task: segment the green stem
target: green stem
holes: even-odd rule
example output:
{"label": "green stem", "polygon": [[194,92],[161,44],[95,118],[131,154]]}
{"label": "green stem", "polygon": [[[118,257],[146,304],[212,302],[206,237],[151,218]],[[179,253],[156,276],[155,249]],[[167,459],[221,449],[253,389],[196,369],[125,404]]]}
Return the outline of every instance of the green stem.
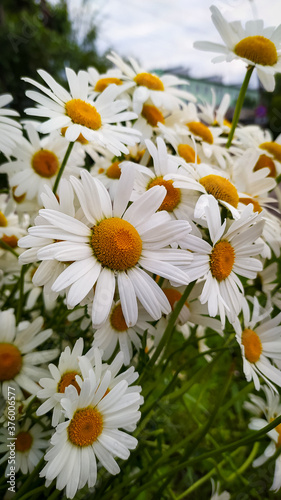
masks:
{"label": "green stem", "polygon": [[233,117],[231,129],[229,133],[228,140],[225,148],[229,148],[231,145],[235,130],[239,120],[240,114],[244,101],[244,100],[248,86],[252,73],[254,69],[254,66],[249,66],[247,69],[245,77],[242,85],[240,91],[236,105]]}
{"label": "green stem", "polygon": [[258,451],[259,447],[259,442],[256,442],[254,445],[250,454],[246,460],[240,467],[239,469],[235,470],[232,474],[225,478],[227,480],[225,481],[232,482],[238,476],[245,472],[247,468],[251,465]]}
{"label": "green stem", "polygon": [[0,240],[0,247],[4,249],[5,250],[9,251],[11,253],[17,258],[19,257],[19,254],[12,248],[2,240]]}
{"label": "green stem", "polygon": [[41,469],[44,462],[44,456],[43,456],[38,463],[32,472],[28,477],[26,481],[24,482],[16,493],[13,497],[13,500],[22,500],[23,494],[24,493],[28,490],[30,486],[38,475],[39,470]]}
{"label": "green stem", "polygon": [[162,351],[165,345],[169,340],[174,328],[176,321],[181,310],[195,283],[196,282],[191,282],[186,288],[180,299],[173,310],[169,319],[168,324],[158,345],[152,357],[143,372],[139,378],[138,383],[142,380],[145,372],[154,365]]}
{"label": "green stem", "polygon": [[55,181],[53,189],[53,193],[56,194],[59,183],[63,173],[65,167],[72,150],[74,145],[74,142],[70,142],[67,149],[64,157],[60,168]]}
{"label": "green stem", "polygon": [[36,488],[23,495],[20,500],[26,500],[30,498],[31,498],[38,493],[39,493],[46,490],[46,486],[44,485]]}

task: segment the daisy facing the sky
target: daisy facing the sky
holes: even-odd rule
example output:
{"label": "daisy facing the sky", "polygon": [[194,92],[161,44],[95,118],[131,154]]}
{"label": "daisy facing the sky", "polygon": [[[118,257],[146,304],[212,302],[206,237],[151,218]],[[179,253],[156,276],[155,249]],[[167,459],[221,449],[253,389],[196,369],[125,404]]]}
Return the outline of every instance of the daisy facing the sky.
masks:
{"label": "daisy facing the sky", "polygon": [[212,20],[219,33],[225,45],[210,42],[200,41],[194,43],[194,47],[200,50],[215,52],[222,55],[214,57],[213,62],[231,61],[234,59],[240,59],[249,66],[255,66],[257,71],[258,76],[266,90],[272,92],[275,87],[275,83],[274,74],[281,72],[281,25],[275,28],[271,27],[265,28],[262,19],[248,21],[243,29],[240,21],[229,22],[224,18],[219,9],[215,6],[210,6]]}
{"label": "daisy facing the sky", "polygon": [[[26,95],[37,103],[37,108],[26,108],[26,113],[30,115],[49,118],[40,127],[39,132],[47,133],[67,127],[65,134],[66,139],[71,142],[75,141],[81,134],[85,140],[94,142],[105,147],[118,156],[122,153],[126,154],[129,152],[125,144],[134,145],[139,139],[139,133],[131,128],[115,124],[137,118],[135,113],[126,110],[129,103],[125,100],[116,100],[122,90],[116,85],[109,85],[94,101],[89,98],[88,73],[80,70],[77,75],[72,69],[66,67],[65,71],[70,89],[70,93],[60,85],[44,70],[38,70],[39,74],[49,87],[46,87],[29,78],[23,79],[38,88],[42,93],[35,91],[27,91]],[[128,83],[127,88],[132,85]]]}
{"label": "daisy facing the sky", "polygon": [[138,391],[134,391],[128,387],[126,380],[122,380],[107,392],[112,375],[108,369],[104,374],[101,379],[97,378],[93,370],[90,370],[88,378],[81,382],[79,396],[75,387],[71,385],[67,387],[65,397],[61,401],[67,420],[57,426],[56,432],[51,439],[51,447],[45,455],[47,463],[39,475],[46,478],[47,487],[56,477],[56,487],[60,490],[66,487],[66,494],[67,498],[73,498],[77,490],[81,488],[87,483],[90,488],[95,485],[97,477],[97,460],[104,466],[109,473],[115,475],[121,471],[114,457],[128,459],[131,450],[136,448],[137,440],[126,432],[118,430],[136,424],[140,417],[139,407],[143,400]]}
{"label": "daisy facing the sky", "polygon": [[162,313],[170,313],[170,305],[164,293],[148,273],[155,273],[168,279],[179,285],[188,284],[190,280],[186,270],[187,266],[192,259],[191,253],[179,248],[168,248],[178,242],[184,243],[191,229],[189,222],[182,220],[172,220],[168,213],[164,211],[157,212],[166,195],[165,186],[154,186],[128,207],[134,182],[134,169],[130,166],[123,168],[113,204],[106,189],[98,179],[94,178],[86,171],[81,170],[81,181],[73,177],[70,178],[84,216],[84,222],[59,211],[48,209],[41,210],[39,224],[29,229],[30,235],[21,240],[20,246],[26,248],[34,247],[34,238],[52,243],[43,246],[38,250],[36,260],[51,261],[56,260],[66,263],[66,268],[53,283],[52,290],[58,292],[64,290],[68,293],[66,299],[68,307],[73,308],[94,291],[92,310],[92,320],[94,328],[100,327],[106,320],[110,312],[116,289],[118,290],[125,320],[128,326],[136,325],[138,315],[137,298],[153,319],[159,319]]}

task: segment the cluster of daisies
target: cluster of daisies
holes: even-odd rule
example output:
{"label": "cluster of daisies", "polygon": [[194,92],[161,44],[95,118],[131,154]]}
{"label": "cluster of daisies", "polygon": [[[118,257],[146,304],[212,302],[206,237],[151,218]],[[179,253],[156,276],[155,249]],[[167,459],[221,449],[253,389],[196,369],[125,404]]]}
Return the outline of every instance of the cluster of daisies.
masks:
{"label": "cluster of daisies", "polygon": [[[231,145],[227,142],[232,125],[226,118],[231,99],[227,93],[219,104],[212,90],[212,104],[199,101],[188,90],[188,82],[173,75],[160,75],[149,72],[132,59],[126,62],[113,52],[109,58],[114,66],[102,75],[94,68],[76,73],[67,67],[65,88],[44,71],[38,70],[40,81],[23,78],[30,89],[25,93],[36,105],[25,110],[28,117],[17,121],[15,111],[5,107],[13,98],[9,95],[0,96],[0,149],[5,157],[0,167],[0,173],[8,174],[9,194],[0,194],[1,315],[0,320],[0,380],[3,397],[0,438],[1,463],[7,463],[8,405],[9,386],[15,389],[17,414],[16,457],[17,469],[24,474],[30,473],[44,456],[40,476],[46,478],[46,486],[56,479],[56,487],[71,498],[87,484],[91,489],[96,484],[98,467],[102,466],[112,475],[121,471],[116,459],[127,459],[138,442],[132,434],[141,415],[139,409],[143,401],[135,367],[142,352],[154,353],[171,321],[173,311],[188,287],[188,295],[174,325],[185,339],[193,327],[206,333],[211,329],[222,337],[230,328],[235,334],[245,376],[258,390],[262,387],[269,401],[267,405],[253,395],[247,409],[263,413],[265,420],[252,418],[251,429],[260,429],[281,413],[278,390],[281,385],[281,295],[277,280],[281,241],[280,194],[277,180],[281,173],[281,135],[274,140],[270,132],[255,125],[237,126]],[[248,22],[244,30],[239,22],[227,23],[217,8],[212,7],[212,18],[226,45],[197,42],[197,48],[219,52],[216,62],[238,58],[257,69],[258,75],[267,90],[274,89],[274,73],[280,70],[280,28],[264,28],[262,21]],[[63,304],[65,322],[76,325],[82,335],[61,339],[55,316],[58,303]],[[269,435],[272,441],[264,455],[255,461],[256,467],[273,454],[280,443],[280,431],[278,426]],[[280,462],[278,458],[273,485],[274,490],[280,489]]]}

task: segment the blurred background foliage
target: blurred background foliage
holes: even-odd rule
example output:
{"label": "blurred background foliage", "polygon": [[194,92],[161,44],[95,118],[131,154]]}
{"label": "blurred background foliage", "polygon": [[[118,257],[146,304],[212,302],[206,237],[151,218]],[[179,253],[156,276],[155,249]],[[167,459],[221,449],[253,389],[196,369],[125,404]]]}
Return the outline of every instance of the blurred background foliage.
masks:
{"label": "blurred background foliage", "polygon": [[109,66],[106,58],[98,56],[96,49],[97,28],[94,19],[87,20],[87,30],[82,37],[78,35],[77,31],[70,19],[67,0],[60,0],[54,5],[44,0],[0,0],[0,44],[1,48],[0,69],[0,93],[12,93],[14,100],[11,106],[22,114],[25,107],[31,103],[25,96],[26,84],[20,81],[21,76],[28,76],[40,81],[36,72],[40,67],[51,73],[54,78],[62,84],[64,80],[64,67],[69,66],[75,71],[92,66],[96,67],[99,71],[103,71]]}

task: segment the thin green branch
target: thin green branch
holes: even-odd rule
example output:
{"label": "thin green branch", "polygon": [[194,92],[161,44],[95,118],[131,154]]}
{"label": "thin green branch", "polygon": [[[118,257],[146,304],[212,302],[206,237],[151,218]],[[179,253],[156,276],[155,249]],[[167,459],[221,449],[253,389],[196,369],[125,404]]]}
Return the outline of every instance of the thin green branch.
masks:
{"label": "thin green branch", "polygon": [[53,189],[53,193],[56,194],[60,180],[61,178],[67,162],[73,148],[74,144],[74,142],[70,142],[67,149],[64,157],[60,168],[55,181]]}

